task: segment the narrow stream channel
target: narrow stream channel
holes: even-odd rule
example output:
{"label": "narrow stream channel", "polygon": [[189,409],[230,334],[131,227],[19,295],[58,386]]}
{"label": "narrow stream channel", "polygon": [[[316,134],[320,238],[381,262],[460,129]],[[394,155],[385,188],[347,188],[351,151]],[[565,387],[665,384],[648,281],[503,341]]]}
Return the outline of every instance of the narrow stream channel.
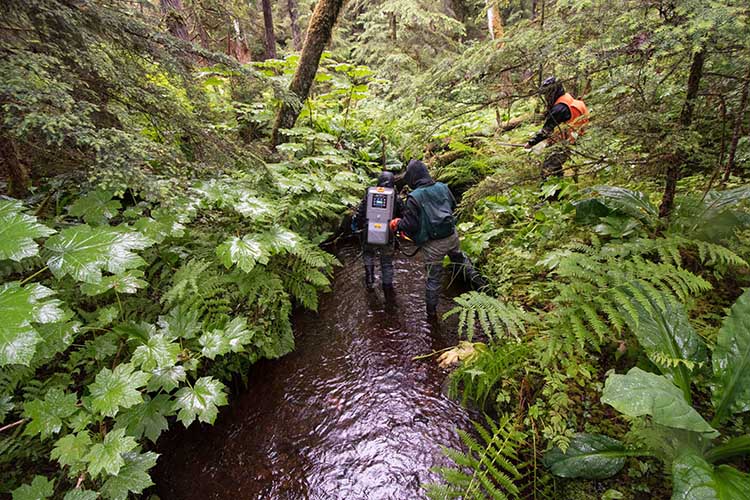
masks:
{"label": "narrow stream channel", "polygon": [[424,314],[424,272],[420,258],[396,258],[396,295],[394,303],[385,303],[381,289],[369,294],[363,288],[363,270],[356,246],[346,245],[336,253],[343,266],[336,271],[333,290],[321,298],[319,314],[301,311],[294,318],[297,349],[280,360],[259,362],[250,370],[248,390],[233,398],[212,427],[195,423],[187,430],[177,427],[160,441],[161,456],[154,475],[158,494],[163,499],[410,499],[426,497],[419,484],[437,479],[429,467],[448,463],[439,447],[461,447],[456,428],[470,428],[468,412],[442,394],[446,373],[437,366],[434,358],[418,360],[412,358],[455,343],[453,327],[431,328]]}

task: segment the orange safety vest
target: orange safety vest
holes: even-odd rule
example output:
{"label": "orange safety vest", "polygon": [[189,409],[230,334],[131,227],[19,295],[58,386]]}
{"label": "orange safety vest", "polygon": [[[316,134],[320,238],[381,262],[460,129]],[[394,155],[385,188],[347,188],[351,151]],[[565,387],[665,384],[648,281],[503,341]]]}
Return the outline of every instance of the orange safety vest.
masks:
{"label": "orange safety vest", "polygon": [[575,142],[576,137],[583,134],[585,130],[585,126],[589,121],[588,117],[589,113],[587,108],[584,102],[573,98],[569,93],[565,93],[556,100],[554,104],[562,103],[568,106],[572,117],[566,123],[567,127],[558,134],[557,140],[567,139],[571,144]]}

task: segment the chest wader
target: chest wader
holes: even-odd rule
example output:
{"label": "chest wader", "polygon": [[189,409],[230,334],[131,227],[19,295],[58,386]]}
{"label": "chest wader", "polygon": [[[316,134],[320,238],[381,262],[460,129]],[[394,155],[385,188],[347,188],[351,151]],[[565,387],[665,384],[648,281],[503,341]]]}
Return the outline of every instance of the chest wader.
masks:
{"label": "chest wader", "polygon": [[366,227],[363,252],[365,267],[365,285],[368,290],[373,290],[375,281],[375,256],[379,253],[380,259],[383,289],[390,289],[393,284],[393,239],[390,234],[389,223],[393,217],[396,200],[396,194],[394,188],[382,187],[371,187],[367,189],[366,206]]}

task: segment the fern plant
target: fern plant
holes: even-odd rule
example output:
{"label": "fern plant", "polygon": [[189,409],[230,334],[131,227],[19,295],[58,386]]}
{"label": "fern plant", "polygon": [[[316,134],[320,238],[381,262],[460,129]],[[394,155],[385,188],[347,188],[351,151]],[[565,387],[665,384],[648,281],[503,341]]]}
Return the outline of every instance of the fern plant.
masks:
{"label": "fern plant", "polygon": [[444,319],[457,314],[459,319],[458,328],[458,335],[464,334],[470,342],[474,337],[476,325],[480,326],[483,332],[494,339],[509,338],[518,341],[525,330],[524,321],[528,321],[529,317],[520,309],[515,306],[507,304],[486,294],[475,291],[471,291],[454,298],[457,306],[445,313]]}
{"label": "fern plant", "polygon": [[461,440],[467,448],[466,452],[445,448],[444,452],[456,465],[452,467],[437,467],[432,470],[439,473],[446,484],[428,484],[424,486],[430,498],[445,500],[449,499],[482,500],[489,498],[504,500],[511,498],[519,498],[520,490],[516,483],[523,478],[525,465],[519,462],[519,450],[525,445],[526,435],[516,429],[512,417],[505,415],[496,422],[487,416],[485,425],[473,422],[476,436],[462,430],[458,430]]}

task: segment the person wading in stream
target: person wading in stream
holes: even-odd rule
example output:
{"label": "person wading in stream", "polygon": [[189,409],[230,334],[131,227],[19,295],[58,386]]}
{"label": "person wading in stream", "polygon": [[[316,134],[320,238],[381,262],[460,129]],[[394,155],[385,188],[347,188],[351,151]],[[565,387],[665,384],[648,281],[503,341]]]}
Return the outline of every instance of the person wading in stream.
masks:
{"label": "person wading in stream", "polygon": [[547,109],[545,122],[541,130],[534,135],[523,147],[529,149],[547,138],[550,149],[543,162],[541,173],[542,181],[547,180],[550,176],[563,177],[563,165],[570,157],[570,145],[575,143],[576,138],[584,132],[584,128],[588,121],[588,110],[584,102],[573,98],[570,93],[566,93],[561,82],[557,81],[555,77],[546,78],[539,90],[541,95],[545,101]]}
{"label": "person wading in stream", "polygon": [[432,179],[424,163],[412,159],[408,164],[404,179],[412,190],[407,199],[402,218],[394,218],[389,225],[394,234],[403,233],[417,245],[421,247],[427,271],[426,294],[426,303],[427,313],[430,318],[435,318],[441,286],[444,256],[448,256],[456,270],[461,271],[465,280],[477,289],[486,285],[485,281],[474,268],[471,262],[460,250],[460,242],[455,227],[454,211],[457,203],[448,186]]}
{"label": "person wading in stream", "polygon": [[[393,278],[394,274],[393,259],[395,251],[395,240],[391,239],[390,243],[386,245],[376,245],[367,243],[367,205],[368,195],[367,190],[359,206],[355,215],[352,219],[352,233],[359,233],[363,248],[363,255],[365,271],[365,285],[368,290],[373,290],[375,282],[375,258],[379,256],[381,268],[381,283],[384,291],[388,293],[393,291]],[[393,173],[385,171],[379,175],[377,187],[395,188],[395,178]],[[403,201],[396,195],[394,207],[393,217],[400,217],[403,209]]]}

